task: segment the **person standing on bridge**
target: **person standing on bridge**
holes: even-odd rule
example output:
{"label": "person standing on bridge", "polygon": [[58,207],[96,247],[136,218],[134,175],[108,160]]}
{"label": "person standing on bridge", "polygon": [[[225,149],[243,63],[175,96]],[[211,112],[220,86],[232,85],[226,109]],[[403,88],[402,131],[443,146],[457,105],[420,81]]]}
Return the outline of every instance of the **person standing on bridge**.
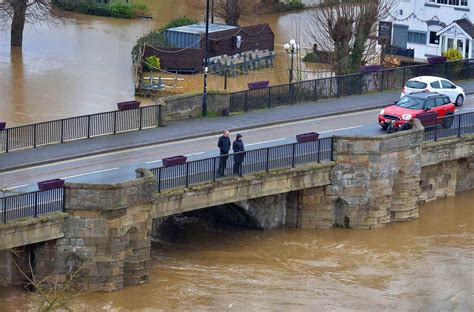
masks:
{"label": "person standing on bridge", "polygon": [[[225,130],[223,134],[219,139],[217,144],[220,150],[220,153],[221,157],[219,159],[218,173],[218,177],[222,177],[225,176],[224,172],[225,170],[229,152],[231,147],[231,142],[229,136],[229,131]],[[228,155],[226,156],[222,156],[223,155]]]}
{"label": "person standing on bridge", "polygon": [[242,164],[244,160],[245,155],[245,151],[243,139],[241,134],[237,134],[236,137],[235,141],[233,143],[232,147],[234,154],[234,160],[233,173],[236,174],[241,174]]}

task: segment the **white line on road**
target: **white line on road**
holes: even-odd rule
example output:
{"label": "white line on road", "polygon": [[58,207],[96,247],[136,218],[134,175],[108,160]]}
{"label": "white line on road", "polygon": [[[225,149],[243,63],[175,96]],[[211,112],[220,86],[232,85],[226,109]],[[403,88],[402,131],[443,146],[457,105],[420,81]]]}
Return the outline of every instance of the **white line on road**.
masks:
{"label": "white line on road", "polygon": [[148,164],[149,164],[161,162],[163,160],[152,160],[154,161],[149,161],[145,163]]}
{"label": "white line on road", "polygon": [[22,185],[11,187],[5,189],[7,190],[11,190],[19,188],[26,187],[29,185],[27,184],[23,185]]}
{"label": "white line on road", "polygon": [[114,168],[113,168],[101,170],[85,173],[75,175],[66,177],[62,177],[61,179],[66,179],[78,177],[94,174],[105,172],[117,170],[120,168],[116,167]]}
{"label": "white line on road", "polygon": [[362,125],[358,126],[343,128],[336,129],[325,131],[319,132],[320,134],[323,133],[334,132],[346,130],[360,128],[364,126]]}
{"label": "white line on road", "polygon": [[248,146],[256,145],[269,143],[276,142],[284,140],[286,140],[286,138],[282,138],[273,140],[259,142],[248,144],[245,145]]}
{"label": "white line on road", "polygon": [[204,154],[204,152],[195,152],[197,153],[185,154],[186,158],[187,157],[199,155]]}

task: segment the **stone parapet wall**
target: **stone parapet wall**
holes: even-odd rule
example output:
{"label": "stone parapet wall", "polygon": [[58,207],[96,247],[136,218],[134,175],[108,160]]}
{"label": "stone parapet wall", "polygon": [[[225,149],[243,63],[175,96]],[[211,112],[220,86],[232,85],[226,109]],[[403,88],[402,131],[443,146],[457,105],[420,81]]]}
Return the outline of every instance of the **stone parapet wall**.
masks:
{"label": "stone parapet wall", "polygon": [[244,201],[249,199],[258,198],[309,188],[330,184],[330,172],[335,163],[332,162],[319,163],[302,165],[292,168],[273,170],[267,173],[256,174],[213,182],[187,188],[161,191],[163,193],[155,193],[153,200],[152,217],[156,218],[198,209],[234,202]]}
{"label": "stone parapet wall", "polygon": [[[197,92],[193,93],[167,97],[160,99],[158,103],[162,105],[163,121],[166,122],[202,117],[202,104],[203,96],[202,92]],[[211,91],[207,93],[208,107],[208,112],[221,116],[229,113],[230,94],[225,92],[215,92]]]}

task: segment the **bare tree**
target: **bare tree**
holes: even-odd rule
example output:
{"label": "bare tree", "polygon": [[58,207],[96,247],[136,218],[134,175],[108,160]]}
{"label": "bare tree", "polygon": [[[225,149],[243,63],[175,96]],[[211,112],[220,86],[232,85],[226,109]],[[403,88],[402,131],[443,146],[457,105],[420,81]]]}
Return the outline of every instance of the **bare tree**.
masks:
{"label": "bare tree", "polygon": [[25,23],[33,23],[50,22],[54,20],[54,16],[57,15],[53,9],[50,0],[0,0],[0,29],[4,29],[11,28],[11,46],[22,46],[23,40],[23,34]]}
{"label": "bare tree", "polygon": [[[251,0],[210,0],[211,4],[213,8],[214,16],[223,21],[228,25],[235,26],[239,26],[239,20],[241,16],[254,14],[255,10],[260,7],[261,1]],[[199,9],[205,9],[206,4],[206,0],[188,0],[189,4]]]}
{"label": "bare tree", "polygon": [[314,2],[314,7],[310,11],[310,21],[306,28],[306,38],[312,44],[317,44],[318,49],[329,52],[329,60],[335,73],[339,75],[357,72],[360,66],[364,64],[374,53],[374,42],[369,39],[372,36],[376,35],[378,22],[384,19],[388,14],[395,2],[394,0],[353,0],[349,1],[333,0],[319,0]]}

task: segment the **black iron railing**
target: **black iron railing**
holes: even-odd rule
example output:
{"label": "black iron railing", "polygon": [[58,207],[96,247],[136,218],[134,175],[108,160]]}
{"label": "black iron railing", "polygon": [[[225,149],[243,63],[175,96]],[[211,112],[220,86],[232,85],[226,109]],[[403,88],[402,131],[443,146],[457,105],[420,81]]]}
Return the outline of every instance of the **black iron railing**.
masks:
{"label": "black iron railing", "polygon": [[316,101],[320,99],[361,94],[371,92],[389,90],[402,88],[408,79],[418,76],[428,75],[444,77],[451,80],[474,79],[474,59],[466,59],[468,60],[453,61],[436,64],[419,65],[380,70],[376,72],[362,73],[297,82],[290,84],[278,85],[260,89],[236,92],[230,93],[230,112],[240,112],[274,107],[312,101]]}
{"label": "black iron railing", "polygon": [[[332,160],[333,154],[333,137],[329,137],[310,142],[300,143],[295,143],[252,150],[241,153],[230,154],[227,156],[220,156],[187,162],[179,165],[167,167],[160,167],[151,170],[157,179],[156,189],[160,192],[161,190],[178,187],[187,187],[194,184],[215,181],[220,178],[219,173],[219,163],[222,161],[226,163],[226,167],[224,171],[225,176],[239,175],[242,176],[250,173],[265,172],[276,168],[293,167],[299,164]],[[243,157],[242,165],[236,167],[234,173],[234,159]]]}
{"label": "black iron railing", "polygon": [[154,127],[158,127],[160,121],[161,105],[154,105],[133,109],[112,111],[57,120],[27,125],[0,130],[0,152],[7,152],[24,148],[33,148],[42,145],[65,142],[79,139],[83,139],[105,135]]}
{"label": "black iron railing", "polygon": [[456,137],[460,137],[467,134],[474,134],[474,112],[454,115],[438,118],[436,123],[433,125],[425,125],[425,129],[424,138],[425,141],[436,141],[443,138]]}
{"label": "black iron railing", "polygon": [[64,211],[64,188],[56,188],[54,189],[44,190],[26,193],[3,197],[0,198],[0,218],[1,222],[5,223],[12,220],[28,217],[36,217],[43,214],[59,211]]}

